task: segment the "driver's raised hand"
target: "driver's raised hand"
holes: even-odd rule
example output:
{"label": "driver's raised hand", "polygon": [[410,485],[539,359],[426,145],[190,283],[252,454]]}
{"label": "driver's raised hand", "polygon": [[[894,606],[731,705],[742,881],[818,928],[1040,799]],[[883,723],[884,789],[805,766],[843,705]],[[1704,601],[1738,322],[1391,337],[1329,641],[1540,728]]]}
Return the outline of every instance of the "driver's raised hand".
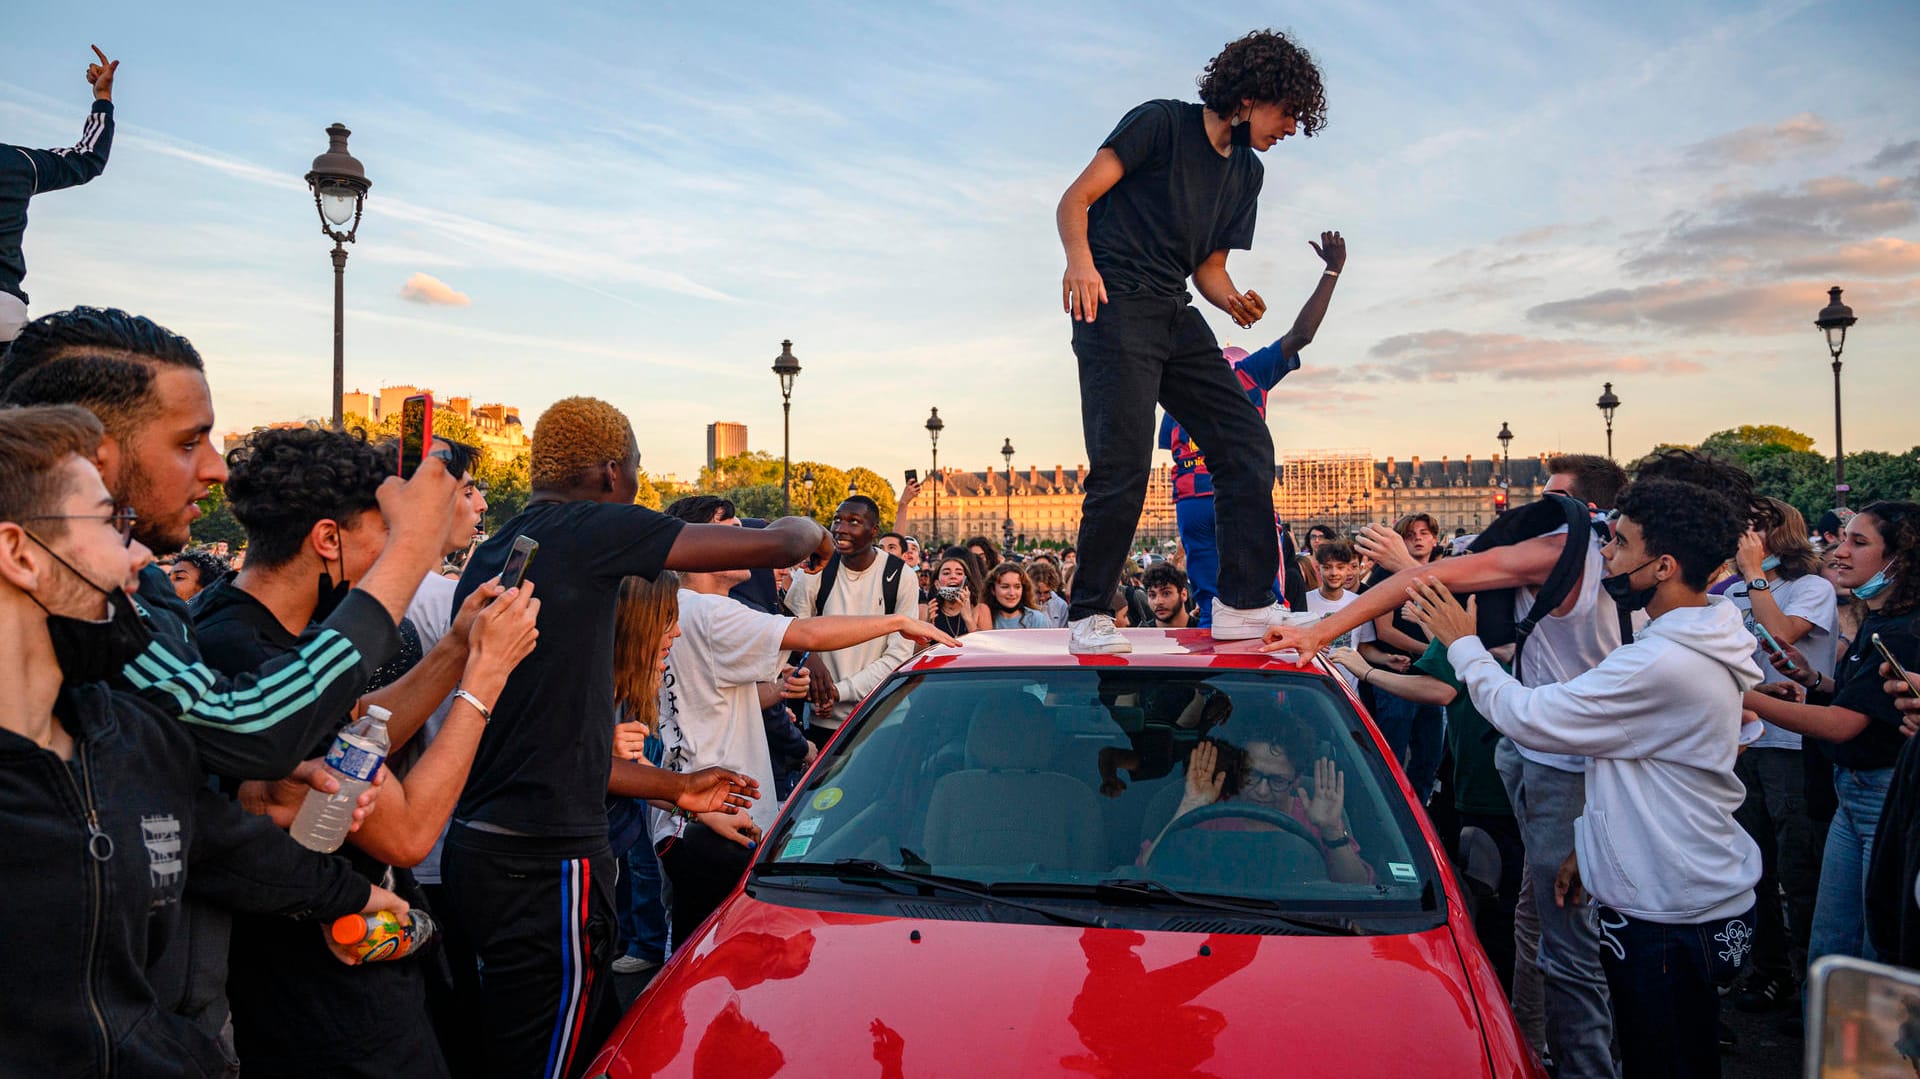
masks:
{"label": "driver's raised hand", "polygon": [[1226,780],[1225,772],[1218,770],[1218,749],[1212,741],[1200,740],[1191,754],[1187,766],[1182,804],[1187,810],[1213,804],[1219,800]]}
{"label": "driver's raised hand", "polygon": [[1330,759],[1322,758],[1315,762],[1314,787],[1310,798],[1305,790],[1295,792],[1303,803],[1308,822],[1324,836],[1332,835],[1336,839],[1345,834],[1344,809],[1344,776]]}

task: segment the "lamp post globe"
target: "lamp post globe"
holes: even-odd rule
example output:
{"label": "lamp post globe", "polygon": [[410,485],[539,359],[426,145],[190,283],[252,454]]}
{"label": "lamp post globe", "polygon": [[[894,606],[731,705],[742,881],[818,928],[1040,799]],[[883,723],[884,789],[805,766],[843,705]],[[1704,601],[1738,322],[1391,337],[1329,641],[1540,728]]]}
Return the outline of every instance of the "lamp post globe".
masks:
{"label": "lamp post globe", "polygon": [[1851,308],[1842,302],[1842,287],[1834,286],[1829,288],[1829,303],[1820,312],[1814,324],[1823,331],[1831,357],[1834,386],[1835,437],[1835,508],[1845,508],[1849,489],[1845,481],[1845,469],[1842,433],[1841,378],[1842,363],[1840,359],[1848,329],[1857,322]]}
{"label": "lamp post globe", "polygon": [[772,369],[778,377],[782,395],[783,417],[783,514],[791,515],[790,440],[790,418],[791,396],[794,382],[801,369],[799,362],[793,353],[791,340],[783,340],[781,353],[775,358]]}
{"label": "lamp post globe", "polygon": [[939,415],[937,406],[930,409],[930,416],[924,425],[929,435],[932,448],[932,464],[928,481],[932,484],[933,534],[933,547],[936,553],[940,550],[939,494],[943,484],[938,467],[938,439],[945,425]]}
{"label": "lamp post globe", "polygon": [[1610,460],[1613,456],[1611,430],[1614,414],[1620,403],[1620,399],[1613,393],[1611,381],[1603,384],[1603,393],[1597,401],[1597,407],[1602,411],[1606,427],[1607,456]]}
{"label": "lamp post globe", "polygon": [[361,164],[348,150],[349,129],[337,122],[325,129],[329,139],[329,150],[315,158],[305,180],[313,194],[323,234],[335,242],[331,253],[335,280],[333,343],[333,376],[332,425],[335,430],[343,429],[344,357],[344,272],[347,256],[344,244],[354,242],[370,183]]}
{"label": "lamp post globe", "polygon": [[1014,536],[1014,522],[1011,516],[1011,498],[1013,486],[1013,478],[1012,463],[1015,452],[1009,437],[1004,440],[1000,452],[1005,461],[1006,477],[1006,490],[1005,494],[1006,510],[1003,522],[1003,552],[1010,555]]}

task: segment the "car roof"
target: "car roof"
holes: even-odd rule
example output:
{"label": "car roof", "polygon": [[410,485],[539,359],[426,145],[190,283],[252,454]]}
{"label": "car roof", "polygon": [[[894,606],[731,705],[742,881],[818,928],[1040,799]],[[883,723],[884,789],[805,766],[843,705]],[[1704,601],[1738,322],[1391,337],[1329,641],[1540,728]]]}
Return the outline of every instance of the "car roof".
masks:
{"label": "car roof", "polygon": [[920,651],[899,669],[904,675],[934,671],[1046,667],[1226,669],[1258,669],[1289,673],[1324,674],[1327,670],[1316,662],[1302,663],[1295,651],[1268,653],[1259,651],[1259,639],[1217,643],[1207,629],[1129,629],[1118,631],[1134,647],[1132,653],[1087,655],[1068,652],[1068,629],[1011,629],[974,632],[963,636],[960,647],[934,646]]}

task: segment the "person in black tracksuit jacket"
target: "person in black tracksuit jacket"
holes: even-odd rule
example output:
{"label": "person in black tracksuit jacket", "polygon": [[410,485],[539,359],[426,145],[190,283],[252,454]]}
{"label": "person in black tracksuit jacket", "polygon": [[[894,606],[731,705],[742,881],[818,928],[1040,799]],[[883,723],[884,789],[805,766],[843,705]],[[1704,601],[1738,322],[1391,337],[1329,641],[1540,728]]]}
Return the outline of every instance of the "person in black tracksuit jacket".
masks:
{"label": "person in black tracksuit jacket", "polygon": [[109,60],[95,48],[100,63],[89,66],[87,77],[96,99],[84,125],[80,141],[68,148],[44,150],[0,143],[0,345],[12,339],[26,319],[27,295],[21,286],[26,272],[23,244],[29,202],[35,195],[88,183],[106,168],[113,136],[112,80],[119,62]]}

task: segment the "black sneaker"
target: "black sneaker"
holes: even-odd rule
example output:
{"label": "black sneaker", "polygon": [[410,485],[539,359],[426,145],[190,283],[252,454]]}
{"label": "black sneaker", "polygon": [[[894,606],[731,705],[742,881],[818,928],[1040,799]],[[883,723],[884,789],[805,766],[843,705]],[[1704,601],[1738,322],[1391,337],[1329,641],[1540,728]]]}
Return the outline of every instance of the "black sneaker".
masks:
{"label": "black sneaker", "polygon": [[1721,1052],[1731,1051],[1737,1043],[1737,1037],[1735,1033],[1725,1020],[1719,1020],[1718,1025],[1718,1042]]}
{"label": "black sneaker", "polygon": [[1791,982],[1769,972],[1754,972],[1732,996],[1733,1005],[1742,1012],[1753,1013],[1763,1013],[1773,1011],[1784,1005],[1788,997],[1794,994],[1794,987]]}

